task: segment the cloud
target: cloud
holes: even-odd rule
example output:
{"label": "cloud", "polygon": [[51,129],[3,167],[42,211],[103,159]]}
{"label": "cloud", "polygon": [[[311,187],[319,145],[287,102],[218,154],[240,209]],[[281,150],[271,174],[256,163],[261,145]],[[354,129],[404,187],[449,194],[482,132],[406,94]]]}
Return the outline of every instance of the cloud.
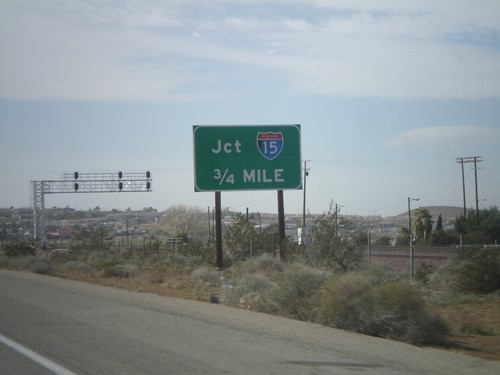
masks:
{"label": "cloud", "polygon": [[386,141],[386,146],[397,147],[455,147],[465,145],[475,145],[500,144],[500,129],[496,129],[487,127],[473,126],[440,126],[438,127],[431,127],[408,130],[391,138]]}
{"label": "cloud", "polygon": [[[379,1],[305,1],[295,0],[275,2],[249,0],[232,7],[224,0],[202,3],[191,1],[128,1],[121,3],[78,0],[65,3],[24,0],[3,5],[0,14],[0,99],[145,100],[197,99],[229,95],[236,84],[242,88],[249,81],[261,91],[277,90],[287,92],[355,97],[382,97],[396,99],[500,98],[500,54],[498,50],[500,30],[500,3],[486,1],[463,5],[466,15],[456,10],[453,2],[419,2]],[[238,74],[227,80],[227,71],[241,72],[240,77],[256,77],[236,82]]]}

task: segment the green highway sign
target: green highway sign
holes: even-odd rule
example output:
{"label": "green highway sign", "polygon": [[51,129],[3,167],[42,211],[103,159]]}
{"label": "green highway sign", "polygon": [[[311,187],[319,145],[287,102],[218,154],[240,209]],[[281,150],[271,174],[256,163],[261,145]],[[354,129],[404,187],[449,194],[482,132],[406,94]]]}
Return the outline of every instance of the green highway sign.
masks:
{"label": "green highway sign", "polygon": [[210,126],[195,126],[193,128],[194,158],[194,183],[195,191],[256,190],[273,190],[302,189],[301,168],[301,132],[300,125]]}

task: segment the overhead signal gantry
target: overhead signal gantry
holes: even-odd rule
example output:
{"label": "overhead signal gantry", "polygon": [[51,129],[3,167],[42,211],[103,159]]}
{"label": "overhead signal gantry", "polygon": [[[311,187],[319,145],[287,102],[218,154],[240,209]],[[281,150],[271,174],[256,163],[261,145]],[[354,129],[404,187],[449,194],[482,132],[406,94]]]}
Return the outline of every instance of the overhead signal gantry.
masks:
{"label": "overhead signal gantry", "polygon": [[46,194],[75,193],[106,193],[129,192],[152,192],[152,175],[150,171],[142,172],[126,173],[121,171],[117,173],[107,173],[85,172],[63,173],[60,180],[39,180],[31,181],[33,217],[33,240],[41,242],[42,246],[46,245],[47,239],[45,229],[44,214]]}

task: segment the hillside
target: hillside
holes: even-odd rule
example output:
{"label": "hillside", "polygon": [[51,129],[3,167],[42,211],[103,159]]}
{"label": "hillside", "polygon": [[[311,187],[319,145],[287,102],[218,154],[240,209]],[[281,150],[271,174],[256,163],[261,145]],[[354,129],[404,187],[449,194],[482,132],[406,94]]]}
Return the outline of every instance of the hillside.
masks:
{"label": "hillside", "polygon": [[[455,219],[463,214],[463,208],[454,206],[424,206],[420,207],[416,207],[411,209],[412,215],[418,208],[427,209],[432,217],[435,222],[441,213],[444,222],[449,221],[454,221]],[[394,217],[395,218],[407,220],[408,216],[408,211],[400,214]]]}

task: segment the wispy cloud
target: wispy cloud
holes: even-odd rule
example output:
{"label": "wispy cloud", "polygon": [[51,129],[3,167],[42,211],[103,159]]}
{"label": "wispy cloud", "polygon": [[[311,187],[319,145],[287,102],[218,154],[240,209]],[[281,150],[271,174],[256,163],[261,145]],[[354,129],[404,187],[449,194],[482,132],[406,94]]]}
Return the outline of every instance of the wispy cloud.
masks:
{"label": "wispy cloud", "polygon": [[228,67],[244,76],[261,77],[251,81],[257,89],[312,94],[405,99],[419,98],[434,99],[500,97],[500,3],[486,0],[462,4],[459,11],[454,1],[399,2],[296,0],[279,2],[247,0],[236,3],[223,0],[209,2],[181,1],[150,1],[100,2],[77,0],[69,2],[26,0],[1,4],[0,21],[0,98],[30,99],[47,98],[120,100],[142,100],[195,99],[231,94],[231,86],[225,86]]}
{"label": "wispy cloud", "polygon": [[399,147],[455,147],[465,145],[483,145],[500,144],[500,129],[496,129],[487,127],[473,126],[440,126],[438,127],[431,127],[408,130],[391,138],[386,141],[386,146]]}

